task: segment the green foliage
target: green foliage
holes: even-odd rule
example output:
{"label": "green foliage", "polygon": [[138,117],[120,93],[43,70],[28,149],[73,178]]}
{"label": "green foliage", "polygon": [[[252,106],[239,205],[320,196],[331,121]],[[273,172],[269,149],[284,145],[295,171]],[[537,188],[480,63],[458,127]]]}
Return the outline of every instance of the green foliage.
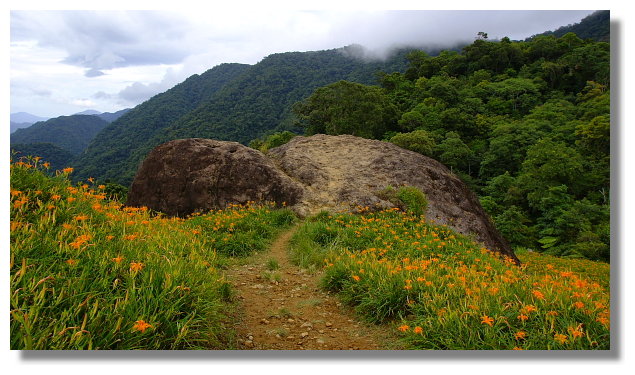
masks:
{"label": "green foliage", "polygon": [[268,151],[269,149],[281,146],[289,142],[292,138],[298,135],[289,131],[284,131],[276,133],[260,138],[253,140],[249,143],[249,147],[256,149],[264,153]]}
{"label": "green foliage", "polygon": [[122,185],[116,183],[110,182],[106,182],[104,186],[105,186],[104,192],[108,199],[121,202],[125,202],[127,199],[128,188]]}
{"label": "green foliage", "polygon": [[379,87],[374,87],[346,81],[340,81],[317,89],[310,97],[294,106],[294,113],[299,117],[308,135],[323,133],[332,135],[349,134],[365,138],[379,139],[388,131],[394,129],[397,118],[397,109],[388,99]]}
{"label": "green foliage", "polygon": [[436,145],[433,137],[425,130],[417,130],[407,133],[399,133],[390,138],[389,141],[394,144],[405,149],[419,153],[428,156],[433,156],[433,151]]}
{"label": "green foliage", "polygon": [[409,186],[402,186],[396,189],[390,185],[383,190],[377,193],[378,197],[389,201],[399,208],[416,216],[424,216],[428,206],[428,201],[426,195],[422,191],[415,187]]}

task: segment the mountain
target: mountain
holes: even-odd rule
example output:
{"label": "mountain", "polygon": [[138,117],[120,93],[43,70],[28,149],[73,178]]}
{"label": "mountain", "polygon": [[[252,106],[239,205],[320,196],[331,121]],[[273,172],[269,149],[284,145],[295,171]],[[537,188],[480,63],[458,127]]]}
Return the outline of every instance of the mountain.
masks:
{"label": "mountain", "polygon": [[535,35],[527,39],[527,42],[540,35],[552,35],[559,38],[570,32],[575,33],[580,39],[591,39],[596,41],[609,42],[610,40],[610,10],[599,10],[582,19],[581,22],[571,25],[563,26],[553,31],[548,31],[541,34]]}
{"label": "mountain", "polygon": [[131,108],[127,108],[113,113],[107,112],[96,114],[96,116],[110,123],[116,120],[120,117],[127,113],[130,109]]}
{"label": "mountain", "polygon": [[10,133],[14,133],[16,130],[26,128],[34,124],[30,122],[22,122],[20,123],[11,121],[10,124]]}
{"label": "mountain", "polygon": [[49,119],[47,118],[36,116],[26,112],[19,112],[10,114],[10,133],[14,133],[16,130],[26,128],[37,122]]}
{"label": "mountain", "polygon": [[368,84],[376,83],[376,72],[402,70],[406,67],[405,51],[398,52],[390,60],[369,62],[356,57],[357,47],[351,47],[324,51],[279,53],[268,56],[255,65],[223,64],[213,68],[202,74],[189,77],[186,81],[136,107],[104,129],[90,144],[84,153],[78,157],[73,165],[76,169],[75,178],[84,179],[90,177],[113,180],[126,185],[130,184],[139,164],[152,148],[169,140],[181,138],[197,137],[236,141],[246,143],[253,139],[276,130],[295,128],[290,107],[295,103],[307,97],[318,87],[341,80],[347,80]]}
{"label": "mountain", "polygon": [[100,115],[101,113],[101,112],[94,110],[90,109],[80,112],[74,114],[77,115]]}
{"label": "mountain", "polygon": [[10,143],[15,144],[50,143],[59,147],[73,154],[80,154],[86,147],[92,138],[104,128],[108,125],[108,122],[96,116],[88,115],[72,115],[70,116],[62,116],[45,121],[37,123],[25,129],[18,129],[15,133],[11,134]]}
{"label": "mountain", "polygon": [[20,123],[30,123],[32,124],[40,121],[44,121],[48,119],[48,118],[38,116],[25,112],[19,112],[15,113],[10,114],[10,120],[11,122]]}

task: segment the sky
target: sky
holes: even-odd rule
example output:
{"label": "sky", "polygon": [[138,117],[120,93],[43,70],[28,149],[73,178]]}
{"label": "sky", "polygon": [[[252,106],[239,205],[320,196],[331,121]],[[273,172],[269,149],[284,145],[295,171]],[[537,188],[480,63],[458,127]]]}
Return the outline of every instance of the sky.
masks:
{"label": "sky", "polygon": [[221,63],[232,62],[255,64],[271,53],[331,49],[357,43],[366,47],[372,56],[383,56],[390,48],[400,45],[429,46],[450,46],[456,42],[472,42],[479,31],[487,32],[491,39],[506,37],[520,39],[565,25],[578,22],[593,10],[535,11],[404,11],[366,10],[362,9],[305,11],[283,8],[246,10],[222,8],[204,11],[192,8],[164,11],[135,11],[11,10],[10,15],[10,113],[26,112],[43,117],[67,115],[90,109],[106,112],[132,107],[172,87],[193,74],[199,74]]}

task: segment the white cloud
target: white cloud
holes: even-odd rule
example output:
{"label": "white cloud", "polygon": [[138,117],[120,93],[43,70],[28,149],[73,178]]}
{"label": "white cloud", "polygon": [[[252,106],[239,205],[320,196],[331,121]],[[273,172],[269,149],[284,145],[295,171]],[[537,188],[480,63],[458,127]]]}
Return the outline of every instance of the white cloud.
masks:
{"label": "white cloud", "polygon": [[72,100],[71,104],[82,107],[91,107],[95,105],[96,103],[89,99],[76,99]]}

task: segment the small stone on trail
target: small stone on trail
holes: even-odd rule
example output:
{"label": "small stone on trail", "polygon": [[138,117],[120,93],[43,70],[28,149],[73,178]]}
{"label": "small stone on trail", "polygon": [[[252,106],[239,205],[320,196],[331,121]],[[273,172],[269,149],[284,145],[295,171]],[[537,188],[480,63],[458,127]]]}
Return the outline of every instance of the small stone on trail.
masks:
{"label": "small stone on trail", "polygon": [[244,342],[244,344],[246,347],[253,348],[254,346],[253,341],[249,340],[248,340]]}
{"label": "small stone on trail", "polygon": [[303,332],[299,335],[303,338],[304,338],[308,336],[310,334],[307,332]]}
{"label": "small stone on trail", "polygon": [[291,318],[290,318],[286,321],[290,323],[291,323],[295,322],[295,320]]}
{"label": "small stone on trail", "polygon": [[332,323],[330,322],[326,322],[325,325],[327,327],[331,327],[332,325]]}

